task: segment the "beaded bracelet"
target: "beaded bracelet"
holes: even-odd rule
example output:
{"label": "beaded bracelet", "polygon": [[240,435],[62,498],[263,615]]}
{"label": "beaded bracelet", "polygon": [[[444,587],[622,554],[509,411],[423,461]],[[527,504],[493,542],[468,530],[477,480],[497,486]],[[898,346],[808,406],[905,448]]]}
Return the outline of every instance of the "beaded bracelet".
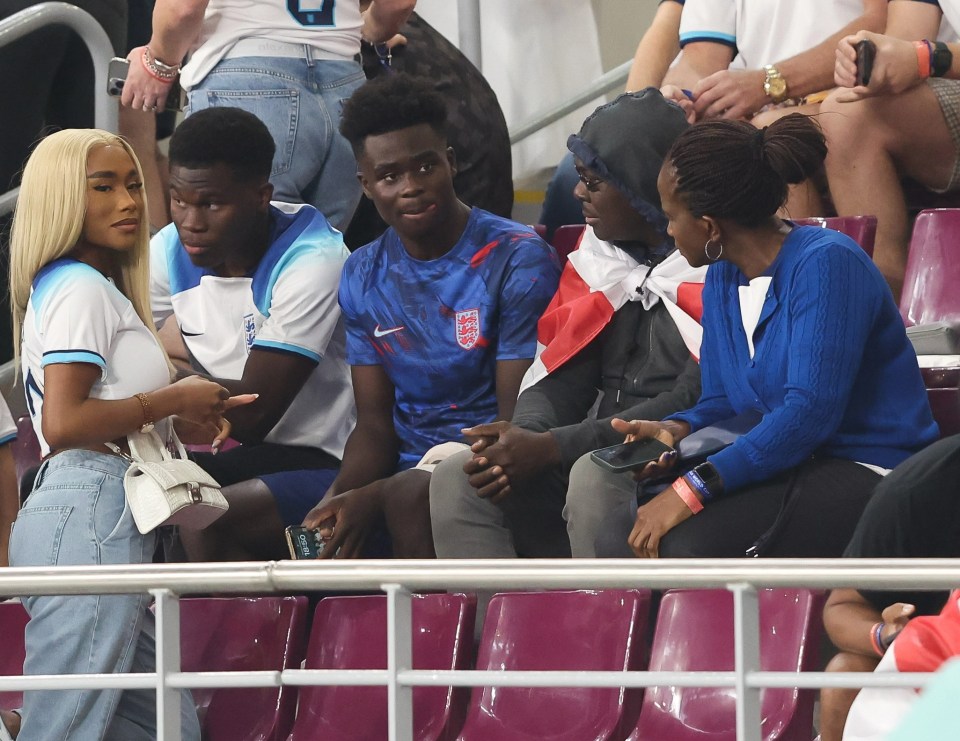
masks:
{"label": "beaded bracelet", "polygon": [[168,65],[156,59],[149,48],[145,45],[141,58],[143,66],[150,75],[159,81],[168,84],[173,82],[179,73],[180,69],[180,64]]}

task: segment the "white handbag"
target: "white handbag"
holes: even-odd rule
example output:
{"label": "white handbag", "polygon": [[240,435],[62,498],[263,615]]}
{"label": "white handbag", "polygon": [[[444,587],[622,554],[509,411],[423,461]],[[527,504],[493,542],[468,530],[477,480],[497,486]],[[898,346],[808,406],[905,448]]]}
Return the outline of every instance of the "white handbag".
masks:
{"label": "white handbag", "polygon": [[138,529],[143,535],[162,525],[177,525],[190,529],[202,529],[220,517],[228,508],[228,503],[222,494],[218,482],[194,462],[188,459],[184,447],[171,428],[171,441],[178,455],[173,456],[156,431],[131,433],[127,438],[130,452],[128,457],[115,446],[108,446],[132,461],[124,477],[125,496]]}

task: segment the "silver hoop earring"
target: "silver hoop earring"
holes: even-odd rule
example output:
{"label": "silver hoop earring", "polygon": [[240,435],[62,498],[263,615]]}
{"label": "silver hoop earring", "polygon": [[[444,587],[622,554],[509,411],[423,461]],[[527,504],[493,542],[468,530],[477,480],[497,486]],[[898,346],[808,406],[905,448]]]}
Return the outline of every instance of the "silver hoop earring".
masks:
{"label": "silver hoop earring", "polygon": [[709,247],[713,240],[707,240],[704,247],[704,251],[705,255],[710,262],[715,262],[721,258],[723,251],[723,246],[721,242],[717,242],[720,246],[719,252],[715,256],[710,254]]}

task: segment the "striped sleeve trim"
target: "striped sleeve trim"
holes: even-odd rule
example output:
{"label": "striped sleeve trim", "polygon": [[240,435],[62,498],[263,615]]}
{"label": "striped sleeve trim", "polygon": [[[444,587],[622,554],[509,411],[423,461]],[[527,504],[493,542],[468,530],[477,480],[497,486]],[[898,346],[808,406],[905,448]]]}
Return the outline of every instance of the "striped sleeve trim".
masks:
{"label": "striped sleeve trim", "polygon": [[286,352],[300,355],[308,358],[318,364],[322,359],[321,355],[313,351],[297,346],[289,344],[272,341],[256,339],[253,344],[254,348],[262,349],[270,351]]}
{"label": "striped sleeve trim", "polygon": [[90,363],[96,365],[102,369],[106,369],[106,361],[101,355],[93,351],[74,349],[64,350],[48,351],[43,354],[41,362],[41,368],[51,364],[70,363]]}
{"label": "striped sleeve trim", "polygon": [[706,42],[719,43],[736,49],[736,36],[719,32],[707,31],[692,31],[681,34],[679,38],[681,48],[687,44],[697,42]]}

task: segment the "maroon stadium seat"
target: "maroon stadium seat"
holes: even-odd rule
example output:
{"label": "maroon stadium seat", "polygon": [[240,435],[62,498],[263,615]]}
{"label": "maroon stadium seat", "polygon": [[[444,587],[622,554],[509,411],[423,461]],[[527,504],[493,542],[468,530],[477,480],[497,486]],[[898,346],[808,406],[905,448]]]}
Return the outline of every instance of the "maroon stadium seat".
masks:
{"label": "maroon stadium seat", "polygon": [[[186,672],[209,671],[279,671],[299,668],[304,656],[307,603],[306,596],[248,598],[181,598],[181,632],[182,670]],[[256,687],[252,688],[200,688],[192,690],[200,715],[203,738],[208,741],[285,741],[290,731],[295,710],[295,687]]]}
{"label": "maroon stadium seat", "polygon": [[[317,608],[311,632],[305,669],[385,669],[387,664],[387,599],[382,596],[331,597],[321,600]],[[296,721],[289,741],[358,741],[364,739],[388,739],[387,690],[381,686],[337,686],[306,687],[301,689]],[[413,668],[445,670],[470,668],[477,598],[462,594],[413,595],[412,606],[413,640]],[[466,690],[441,687],[423,687],[413,689],[414,738],[420,741],[446,741],[453,738],[462,722],[466,701]]]}
{"label": "maroon stadium seat", "polygon": [[792,220],[799,225],[818,226],[835,230],[848,236],[858,243],[871,258],[873,254],[877,223],[876,217],[871,215],[856,216],[812,217]]}
{"label": "maroon stadium seat", "polygon": [[[650,592],[634,590],[606,590],[562,592],[512,593],[497,595],[491,600],[484,623],[477,664],[478,670],[592,670],[621,671],[641,668],[641,648],[649,611]],[[635,721],[637,692],[625,692],[620,688],[566,688],[476,687],[459,741],[528,741],[532,739],[571,741],[622,739]]]}
{"label": "maroon stadium seat", "polygon": [[[734,666],[733,594],[726,590],[674,590],[666,593],[662,599],[651,652],[650,671],[732,671]],[[651,687],[644,695],[639,722],[629,740],[669,739],[674,741],[731,741],[735,739],[735,689],[726,688]],[[816,670],[822,627],[820,617],[824,600],[821,594],[803,590],[764,590],[759,593],[761,670],[770,671]],[[810,690],[773,689],[762,692],[762,730],[765,741],[809,741],[812,737],[812,717],[815,692]]]}
{"label": "maroon stadium seat", "polygon": [[565,265],[568,255],[577,247],[585,226],[581,224],[565,225],[560,226],[555,230],[551,244],[555,249],[560,259],[561,265]]}
{"label": "maroon stadium seat", "polygon": [[[16,602],[0,603],[0,676],[18,676],[22,675],[25,654],[24,637],[24,630],[28,620],[28,616],[22,605]],[[7,709],[18,708],[22,706],[23,693],[19,691],[0,691],[0,708]]]}

